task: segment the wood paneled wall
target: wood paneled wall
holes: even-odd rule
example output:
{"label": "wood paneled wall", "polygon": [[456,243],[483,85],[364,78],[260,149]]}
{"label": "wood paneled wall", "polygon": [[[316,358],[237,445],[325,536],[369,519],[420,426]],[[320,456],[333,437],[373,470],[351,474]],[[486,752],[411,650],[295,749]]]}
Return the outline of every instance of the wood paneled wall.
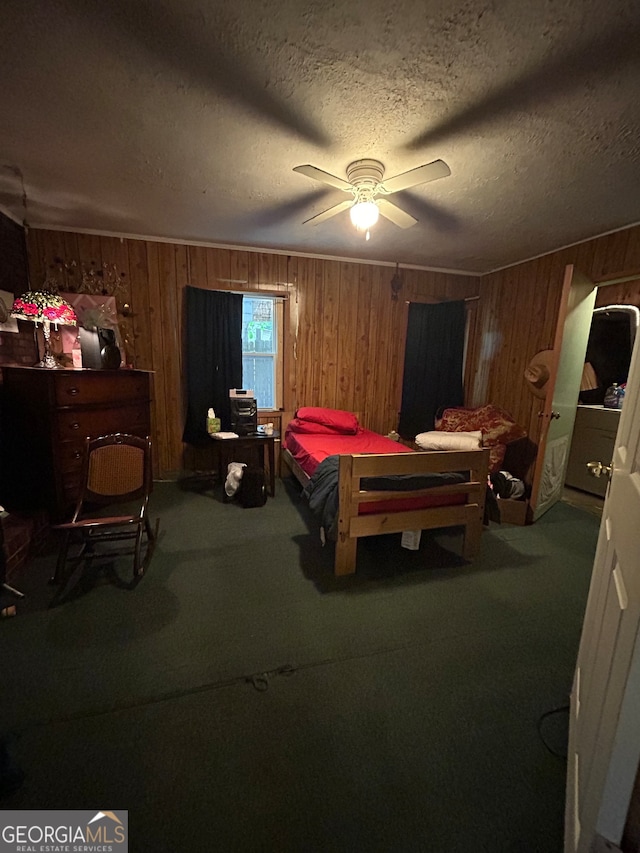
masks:
{"label": "wood paneled wall", "polygon": [[615,284],[607,285],[606,282],[599,286],[596,301],[596,307],[601,307],[613,304],[634,305],[640,309],[640,277],[633,280]]}
{"label": "wood paneled wall", "polygon": [[[471,344],[470,382],[468,388],[468,404],[477,406],[490,401],[508,410],[527,430],[532,441],[538,443],[541,425],[538,414],[542,407],[539,400],[531,394],[523,378],[523,372],[535,352],[552,347],[565,267],[572,263],[595,282],[640,273],[640,226],[607,235],[483,277],[481,282],[476,333]],[[597,305],[617,302],[640,305],[640,281],[599,287]]]}
{"label": "wood paneled wall", "polygon": [[188,283],[202,288],[278,292],[288,297],[288,324],[285,357],[285,411],[301,405],[321,405],[360,411],[365,425],[384,434],[397,426],[408,301],[427,301],[481,296],[469,304],[471,315],[467,371],[467,406],[491,402],[508,410],[527,430],[534,443],[540,437],[539,400],[531,395],[523,379],[524,369],[535,352],[552,347],[565,265],[573,264],[597,282],[638,272],[638,280],[600,288],[597,305],[618,302],[640,305],[640,226],[571,247],[480,278],[402,269],[403,286],[397,301],[393,300],[390,284],[394,269],[367,264],[43,230],[33,230],[27,235],[32,287],[51,277],[62,290],[77,290],[81,266],[103,272],[106,290],[114,287],[127,341],[127,360],[136,367],[155,371],[154,440],[156,448],[156,476],[171,477],[194,464],[186,457],[181,439],[184,420],[183,343],[183,289]]}
{"label": "wood paneled wall", "polygon": [[183,357],[183,290],[187,284],[208,289],[277,292],[288,297],[288,327],[286,336],[284,410],[293,410],[301,405],[320,405],[362,412],[364,426],[385,433],[397,427],[400,398],[408,301],[464,298],[479,294],[480,278],[413,270],[401,270],[403,285],[398,300],[393,300],[390,283],[395,269],[389,267],[291,256],[33,229],[27,236],[32,287],[39,286],[47,277],[55,280],[60,290],[78,290],[82,269],[95,272],[97,282],[104,281],[106,291],[115,292],[126,341],[126,359],[137,368],[154,370],[153,438],[156,451],[156,477],[171,477],[193,465],[182,444],[185,404]]}

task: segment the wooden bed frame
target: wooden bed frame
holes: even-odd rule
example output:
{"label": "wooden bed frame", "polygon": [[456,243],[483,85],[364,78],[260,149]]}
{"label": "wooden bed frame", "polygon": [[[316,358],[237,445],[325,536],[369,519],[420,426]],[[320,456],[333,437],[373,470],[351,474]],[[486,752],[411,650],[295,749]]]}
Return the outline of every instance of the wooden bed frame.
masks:
{"label": "wooden bed frame", "polygon": [[[420,530],[456,526],[464,526],[464,536],[462,554],[465,559],[472,561],[479,549],[483,523],[489,461],[489,451],[484,449],[469,451],[448,451],[377,454],[341,454],[339,460],[339,514],[334,566],[335,575],[353,574],[356,569],[357,541],[359,537],[414,530]],[[384,491],[362,490],[361,478],[389,475],[445,473],[445,472],[470,471],[468,482],[408,491]],[[381,500],[390,501],[413,497],[463,494],[466,498],[465,503],[412,510],[394,511],[362,515],[358,514],[360,504]],[[309,477],[286,449],[281,449],[281,458],[303,487],[309,482]]]}

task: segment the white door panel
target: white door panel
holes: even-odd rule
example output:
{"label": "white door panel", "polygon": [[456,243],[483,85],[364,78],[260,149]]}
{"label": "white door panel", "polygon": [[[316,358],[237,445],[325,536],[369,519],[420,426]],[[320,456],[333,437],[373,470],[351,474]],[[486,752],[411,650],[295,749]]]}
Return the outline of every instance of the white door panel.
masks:
{"label": "white door panel", "polygon": [[640,600],[640,352],[636,344],[615,446],[611,481],[606,497],[571,699],[565,835],[565,850],[586,853],[603,838],[615,845],[620,844],[640,756]]}

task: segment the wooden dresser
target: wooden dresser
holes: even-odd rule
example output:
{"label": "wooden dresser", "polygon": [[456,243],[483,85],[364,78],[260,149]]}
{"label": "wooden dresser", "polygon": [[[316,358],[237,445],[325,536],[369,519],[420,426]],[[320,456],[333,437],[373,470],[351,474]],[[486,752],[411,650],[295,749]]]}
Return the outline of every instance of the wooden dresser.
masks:
{"label": "wooden dresser", "polygon": [[0,503],[11,511],[48,510],[52,521],[62,520],[74,505],[80,484],[82,454],[85,438],[116,432],[127,432],[144,437],[150,434],[151,372],[131,370],[49,370],[41,368],[3,367]]}

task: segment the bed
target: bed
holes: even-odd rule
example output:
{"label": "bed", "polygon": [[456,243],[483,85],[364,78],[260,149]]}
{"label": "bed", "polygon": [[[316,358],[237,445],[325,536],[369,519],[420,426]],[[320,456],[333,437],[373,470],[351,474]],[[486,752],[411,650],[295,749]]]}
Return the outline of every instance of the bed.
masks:
{"label": "bed", "polygon": [[[349,575],[356,571],[357,538],[390,533],[459,526],[464,528],[462,555],[471,561],[478,552],[483,525],[489,453],[486,449],[429,452],[417,451],[361,427],[356,413],[306,406],[289,417],[283,417],[281,459],[302,486],[303,492],[325,528],[332,527],[326,513],[328,500],[334,504],[334,535],[329,535],[335,542],[334,574]],[[320,500],[312,500],[320,494]]]}

